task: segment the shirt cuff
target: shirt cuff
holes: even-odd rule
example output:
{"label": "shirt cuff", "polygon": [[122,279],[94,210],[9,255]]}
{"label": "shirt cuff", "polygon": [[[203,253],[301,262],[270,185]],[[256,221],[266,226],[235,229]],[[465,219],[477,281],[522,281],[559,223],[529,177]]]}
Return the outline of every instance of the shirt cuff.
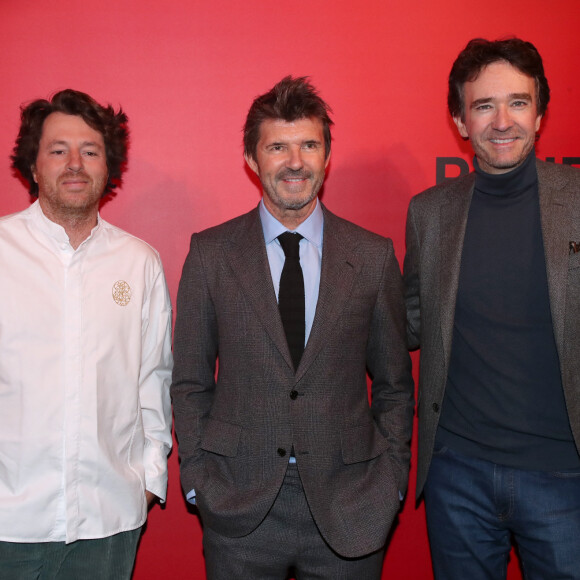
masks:
{"label": "shirt cuff", "polygon": [[189,503],[193,505],[196,505],[196,494],[195,489],[193,489],[191,490],[186,495],[186,499],[188,502]]}

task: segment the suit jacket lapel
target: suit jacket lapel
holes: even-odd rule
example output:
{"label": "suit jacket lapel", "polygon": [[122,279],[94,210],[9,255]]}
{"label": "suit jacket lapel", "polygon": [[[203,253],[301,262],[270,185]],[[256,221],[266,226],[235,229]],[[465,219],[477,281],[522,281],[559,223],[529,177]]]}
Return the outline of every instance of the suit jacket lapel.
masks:
{"label": "suit jacket lapel", "polygon": [[293,369],[293,365],[279,313],[274,287],[272,281],[258,209],[246,214],[247,219],[243,220],[238,229],[229,242],[229,251],[227,255],[231,267],[243,291],[268,335],[275,344],[289,366]]}
{"label": "suit jacket lapel", "polygon": [[469,209],[473,191],[474,175],[470,174],[468,178],[454,183],[450,189],[447,202],[440,206],[439,226],[440,230],[440,267],[439,271],[441,322],[441,326],[446,368],[449,361],[451,349],[456,301],[462,252]]}
{"label": "suit jacket lapel", "polygon": [[309,339],[298,369],[296,379],[300,380],[330,336],[333,328],[345,307],[347,301],[350,295],[355,278],[361,267],[361,260],[355,253],[340,220],[323,207],[324,215],[324,226],[322,260],[319,293],[315,316]]}
{"label": "suit jacket lapel", "polygon": [[555,337],[559,352],[563,353],[566,285],[567,279],[569,255],[568,246],[572,230],[571,221],[572,212],[561,189],[565,186],[565,179],[560,173],[547,175],[551,167],[537,160],[540,211],[551,311]]}

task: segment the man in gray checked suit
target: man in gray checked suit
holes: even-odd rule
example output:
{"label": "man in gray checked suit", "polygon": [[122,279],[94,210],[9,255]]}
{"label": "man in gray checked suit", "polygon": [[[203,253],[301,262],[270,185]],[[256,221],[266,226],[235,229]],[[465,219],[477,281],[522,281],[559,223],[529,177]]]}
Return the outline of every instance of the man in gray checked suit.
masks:
{"label": "man in gray checked suit", "polygon": [[461,136],[470,141],[475,153],[474,172],[437,186],[413,198],[408,212],[405,276],[410,343],[421,348],[421,370],[419,390],[419,441],[417,497],[424,492],[428,529],[436,580],[497,580],[505,578],[512,536],[516,543],[526,579],[579,578],[578,541],[580,534],[580,229],[580,172],[576,169],[543,162],[535,158],[534,144],[550,95],[540,55],[531,43],[514,38],[500,41],[472,40],[456,59],[449,78],[449,109]]}
{"label": "man in gray checked suit", "polygon": [[[317,199],[329,160],[331,143],[329,109],[307,79],[287,77],[252,103],[244,129],[245,159],[262,183],[263,198],[256,210],[193,236],[179,287],[175,336],[175,366],[172,389],[183,488],[189,500],[197,504],[204,526],[204,548],[208,579],[254,578],[284,580],[289,572],[300,578],[380,579],[385,542],[407,484],[413,404],[413,386],[406,344],[402,281],[392,242],[333,215]],[[288,315],[283,297],[288,290],[285,271],[292,260],[300,283],[299,297]],[[372,379],[372,405],[368,401],[367,370]],[[294,258],[286,245],[295,242]],[[289,329],[286,317],[295,317]]]}

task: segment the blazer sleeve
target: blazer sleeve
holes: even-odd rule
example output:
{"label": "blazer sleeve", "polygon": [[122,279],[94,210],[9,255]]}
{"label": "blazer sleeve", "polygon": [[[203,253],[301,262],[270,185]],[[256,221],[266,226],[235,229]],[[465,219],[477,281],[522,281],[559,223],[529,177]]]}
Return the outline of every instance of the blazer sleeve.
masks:
{"label": "blazer sleeve", "polygon": [[399,491],[404,494],[407,488],[414,403],[414,384],[412,376],[411,363],[406,344],[405,327],[405,311],[401,273],[393,248],[392,241],[388,241],[381,282],[373,314],[367,349],[367,363],[372,382],[371,392],[372,396],[371,409],[375,420],[381,432],[388,440],[392,459],[397,469]]}
{"label": "blazer sleeve", "polygon": [[406,229],[406,253],[404,261],[404,269],[405,301],[407,317],[407,340],[410,349],[417,349],[420,345],[421,319],[420,306],[420,248],[415,219],[415,207],[414,200],[411,200],[408,211]]}
{"label": "blazer sleeve", "polygon": [[211,409],[215,390],[215,375],[218,346],[217,322],[214,305],[210,294],[198,236],[194,234],[191,239],[190,250],[184,265],[178,291],[174,343],[174,367],[171,391],[174,412],[175,428],[178,444],[182,487],[187,495],[194,488],[198,493],[202,485],[201,460],[203,456],[200,443],[204,421]]}

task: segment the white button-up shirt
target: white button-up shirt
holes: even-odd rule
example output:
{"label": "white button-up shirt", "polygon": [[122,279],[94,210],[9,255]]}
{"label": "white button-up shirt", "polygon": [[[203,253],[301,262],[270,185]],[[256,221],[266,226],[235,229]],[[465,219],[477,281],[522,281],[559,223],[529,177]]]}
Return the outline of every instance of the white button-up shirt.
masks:
{"label": "white button-up shirt", "polygon": [[169,388],[172,365],[171,344],[171,305],[159,255],[144,242],[99,219],[89,238],[74,251],[63,228],[44,217],[37,201],[25,211],[0,219],[0,540],[18,542],[65,541],[105,537],[142,526],[147,516],[145,489],[165,500],[167,480],[167,455],[171,447],[171,418]]}

